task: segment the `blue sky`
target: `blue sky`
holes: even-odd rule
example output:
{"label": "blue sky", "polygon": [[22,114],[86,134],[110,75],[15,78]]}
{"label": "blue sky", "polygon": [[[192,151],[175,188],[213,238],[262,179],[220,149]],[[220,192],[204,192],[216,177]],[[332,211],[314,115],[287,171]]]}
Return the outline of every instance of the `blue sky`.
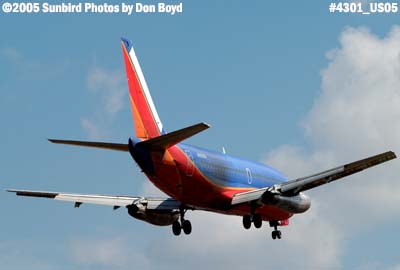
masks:
{"label": "blue sky", "polygon": [[[124,36],[132,40],[152,95],[165,128],[170,131],[201,121],[209,122],[213,128],[190,139],[191,143],[214,149],[225,147],[228,153],[272,164],[293,178],[389,149],[398,150],[399,103],[398,58],[399,52],[398,15],[370,15],[330,14],[327,1],[294,1],[290,3],[273,3],[269,1],[183,1],[183,13],[172,16],[164,14],[118,15],[21,15],[0,13],[0,96],[1,188],[19,188],[89,193],[145,195],[154,191],[127,154],[51,145],[46,137],[124,142],[133,132],[119,37]],[[146,269],[167,269],[173,264],[179,269],[229,266],[258,268],[267,264],[285,269],[299,268],[330,269],[400,269],[400,257],[397,252],[399,215],[398,186],[395,181],[397,161],[387,165],[357,177],[309,192],[316,200],[311,211],[294,219],[282,242],[272,242],[269,229],[248,232],[241,229],[241,219],[194,212],[190,214],[194,228],[192,237],[174,238],[169,228],[157,228],[133,219],[125,211],[87,205],[75,210],[72,204],[16,197],[4,192],[0,197],[2,216],[0,239],[0,261],[9,269],[125,269],[139,267]]]}

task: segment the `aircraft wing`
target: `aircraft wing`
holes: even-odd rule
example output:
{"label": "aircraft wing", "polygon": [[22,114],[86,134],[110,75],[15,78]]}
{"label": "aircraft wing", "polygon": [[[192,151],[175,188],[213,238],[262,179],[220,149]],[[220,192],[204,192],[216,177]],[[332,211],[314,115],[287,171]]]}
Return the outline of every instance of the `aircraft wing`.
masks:
{"label": "aircraft wing", "polygon": [[147,209],[168,210],[173,210],[177,209],[181,206],[181,202],[171,198],[148,198],[128,196],[119,196],[97,195],[77,194],[65,193],[53,192],[41,191],[19,190],[15,190],[11,189],[6,191],[12,192],[19,196],[37,197],[42,198],[47,198],[62,201],[67,201],[75,203],[75,207],[79,207],[83,203],[113,206],[115,210],[120,207],[125,207],[130,205],[139,203],[145,205]]}
{"label": "aircraft wing", "polygon": [[279,184],[272,187],[268,187],[234,195],[232,202],[233,205],[245,202],[256,201],[261,199],[269,193],[273,193],[285,196],[295,196],[300,192],[314,188],[323,185],[369,168],[396,158],[395,152],[389,151],[384,153],[383,153],[360,160],[318,173]]}
{"label": "aircraft wing", "polygon": [[321,185],[329,183],[350,175],[380,164],[396,158],[395,152],[389,151],[387,152],[370,157],[328,170],[315,174],[311,175],[307,177],[300,178],[290,181],[281,184],[280,192],[286,195],[295,195],[302,191],[308,190],[316,187]]}

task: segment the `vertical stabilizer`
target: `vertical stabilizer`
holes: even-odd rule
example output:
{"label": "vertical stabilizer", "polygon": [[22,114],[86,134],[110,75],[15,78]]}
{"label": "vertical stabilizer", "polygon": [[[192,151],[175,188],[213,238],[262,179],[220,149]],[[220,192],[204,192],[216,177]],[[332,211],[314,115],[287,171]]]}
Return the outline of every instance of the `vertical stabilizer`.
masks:
{"label": "vertical stabilizer", "polygon": [[131,106],[136,134],[136,137],[143,139],[150,139],[161,135],[165,133],[163,130],[163,126],[157,112],[152,99],[146,82],[131,42],[123,37],[122,40],[122,47],[128,83]]}

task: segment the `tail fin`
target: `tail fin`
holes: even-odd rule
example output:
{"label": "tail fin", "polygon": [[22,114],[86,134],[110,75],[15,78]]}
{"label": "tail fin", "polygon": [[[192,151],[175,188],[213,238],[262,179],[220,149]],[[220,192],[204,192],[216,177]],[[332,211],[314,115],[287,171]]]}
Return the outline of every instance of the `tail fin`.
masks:
{"label": "tail fin", "polygon": [[164,134],[163,126],[156,110],[147,85],[137,58],[131,43],[128,39],[122,38],[122,47],[128,83],[130,99],[136,134],[136,137],[143,139],[150,139]]}

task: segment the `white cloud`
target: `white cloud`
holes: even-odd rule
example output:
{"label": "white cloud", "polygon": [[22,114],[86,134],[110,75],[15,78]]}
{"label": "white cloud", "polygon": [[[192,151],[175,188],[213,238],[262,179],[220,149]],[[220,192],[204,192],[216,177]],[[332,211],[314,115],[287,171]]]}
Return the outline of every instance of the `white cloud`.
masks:
{"label": "white cloud", "polygon": [[109,114],[113,115],[117,113],[122,109],[125,102],[124,98],[126,90],[126,83],[124,79],[123,74],[120,70],[112,71],[97,67],[90,69],[88,76],[87,81],[88,88],[93,91],[102,93],[102,100],[105,111]]}
{"label": "white cloud", "polygon": [[400,264],[398,264],[390,268],[390,270],[400,270]]}
{"label": "white cloud", "polygon": [[[400,144],[397,139],[400,132],[400,94],[399,90],[400,80],[400,64],[399,60],[400,28],[395,26],[385,38],[381,39],[362,28],[355,29],[347,28],[340,37],[342,48],[336,51],[335,55],[328,68],[322,71],[322,93],[315,103],[304,123],[305,130],[316,147],[324,150],[331,147],[333,141],[336,145],[335,151],[343,153],[351,152],[366,154],[394,147],[399,148]],[[345,155],[352,158],[356,156]]]}
{"label": "white cloud", "polygon": [[103,130],[95,124],[90,120],[86,118],[82,118],[81,121],[81,125],[82,127],[91,139],[100,140],[105,138],[104,130]]}
{"label": "white cloud", "polygon": [[40,256],[37,245],[33,246],[28,241],[21,241],[16,240],[12,241],[0,241],[0,260],[2,269],[16,270],[21,269],[32,269],[55,270],[59,270],[64,268],[54,263],[52,258],[50,258],[47,256]]}
{"label": "white cloud", "polygon": [[100,97],[101,103],[98,110],[90,117],[83,117],[81,120],[81,125],[82,127],[91,139],[104,139],[111,128],[114,118],[123,108],[126,103],[126,81],[123,76],[123,73],[119,70],[107,70],[99,67],[90,68],[87,78],[87,85],[89,90]]}
{"label": "white cloud", "polygon": [[119,237],[99,238],[80,237],[71,242],[71,252],[73,261],[82,267],[88,267],[88,269],[109,269],[111,268],[115,270],[124,269],[128,266],[140,269],[147,268],[148,262],[145,255],[138,252],[131,252],[129,248],[129,244],[125,238],[118,236]]}
{"label": "white cloud", "polygon": [[67,60],[52,62],[44,62],[43,60],[39,61],[36,59],[30,57],[30,55],[26,56],[23,51],[13,47],[4,47],[0,49],[0,58],[6,60],[8,63],[7,67],[14,72],[16,72],[19,80],[26,81],[30,82],[39,80],[43,81],[47,81],[53,77],[59,77],[65,74],[67,69],[69,68],[69,63]]}
{"label": "white cloud", "polygon": [[3,48],[0,50],[0,54],[4,57],[14,62],[18,62],[18,63],[22,60],[22,56],[20,52],[16,49],[11,47],[5,47],[7,48]]}
{"label": "white cloud", "polygon": [[143,175],[144,180],[141,194],[144,196],[151,197],[165,197],[166,195],[152,183]]}
{"label": "white cloud", "polygon": [[[331,63],[322,73],[322,91],[309,114],[303,122],[309,140],[313,145],[312,155],[319,153],[319,160],[328,160],[333,166],[333,161],[338,164],[389,150],[400,152],[400,93],[400,27],[393,27],[386,37],[380,38],[372,34],[366,28],[347,28],[340,37],[341,48],[337,52]],[[399,211],[398,205],[399,199],[394,190],[400,190],[400,183],[396,180],[399,167],[397,160],[353,177],[354,183],[350,185],[337,185],[334,189],[343,205],[350,204],[356,206],[364,218],[372,221],[390,218],[393,211]]]}

